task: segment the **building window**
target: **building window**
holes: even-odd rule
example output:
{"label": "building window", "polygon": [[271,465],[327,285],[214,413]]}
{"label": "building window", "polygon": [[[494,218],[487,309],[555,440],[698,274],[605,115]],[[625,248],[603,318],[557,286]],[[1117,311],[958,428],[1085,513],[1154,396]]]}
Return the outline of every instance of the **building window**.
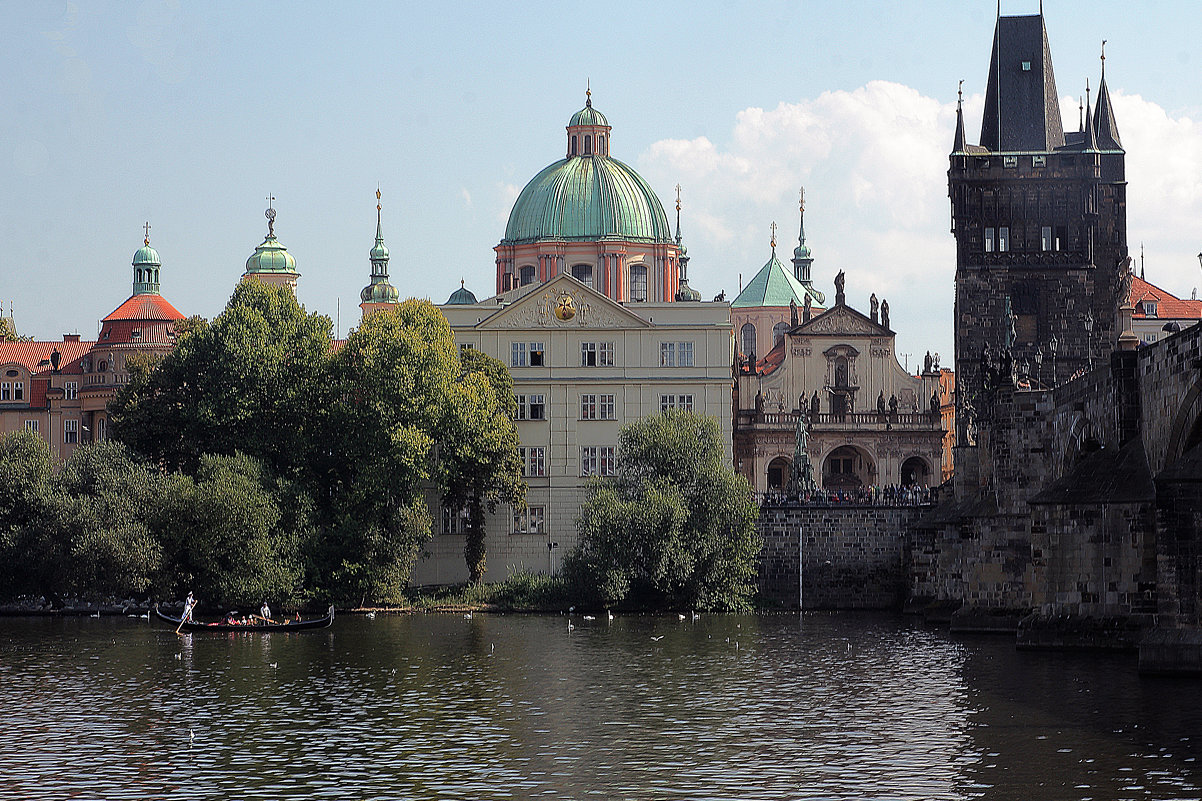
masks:
{"label": "building window", "polygon": [[1145,344],[1151,344],[1156,342],[1158,337],[1157,333],[1149,333],[1144,335],[1144,340]]}
{"label": "building window", "polygon": [[544,356],[545,352],[543,343],[537,342],[535,343],[529,343],[529,365],[533,367],[544,366]]}
{"label": "building window", "polygon": [[592,151],[592,140],[591,135],[586,134],[584,138],[584,155],[591,155]]}
{"label": "building window", "polygon": [[107,441],[107,420],[102,417],[96,419],[96,423],[97,441]]}
{"label": "building window", "polygon": [[67,400],[78,400],[78,383],[73,381],[64,382],[64,398]]}
{"label": "building window", "polygon": [[519,454],[523,467],[523,475],[531,477],[542,477],[546,475],[546,449],[542,446],[535,446],[531,447],[519,447]]}
{"label": "building window", "polygon": [[523,367],[527,366],[526,349],[526,343],[516,342],[511,343],[511,367]]}
{"label": "building window", "polygon": [[615,395],[611,394],[602,394],[598,396],[599,412],[600,419],[605,420],[616,420],[615,407]]}
{"label": "building window", "polygon": [[581,396],[581,404],[580,419],[585,420],[593,420],[597,419],[597,396],[594,394],[585,394]]}
{"label": "building window", "polygon": [[593,267],[586,264],[579,264],[572,267],[572,277],[589,287],[593,287]]}
{"label": "building window", "polygon": [[985,228],[984,248],[985,252],[994,252],[995,248],[995,238],[996,230],[992,227]]}
{"label": "building window", "polygon": [[685,367],[690,367],[694,366],[694,343],[690,341],[686,342],[681,342],[677,343],[677,358],[678,366]]}
{"label": "building window", "polygon": [[749,322],[743,325],[740,330],[740,337],[742,345],[742,354],[748,356],[756,352],[756,331],[754,325]]}
{"label": "building window", "polygon": [[513,534],[545,534],[545,506],[528,506],[524,509],[515,509],[513,520]]}
{"label": "building window", "polygon": [[1158,307],[1156,302],[1146,300],[1142,302],[1143,312],[1146,317],[1158,317]]}
{"label": "building window", "polygon": [[36,419],[24,420],[24,426],[25,430],[35,434],[39,433],[39,421]]}
{"label": "building window", "polygon": [[647,269],[646,265],[635,265],[630,267],[629,274],[630,280],[631,300],[643,302],[648,301],[648,292]]}
{"label": "building window", "polygon": [[586,342],[581,344],[581,366],[613,366],[613,343],[609,342]]}
{"label": "building window", "polygon": [[1041,251],[1051,251],[1053,248],[1052,227],[1048,226],[1043,226],[1041,229]]}
{"label": "building window", "polygon": [[1008,227],[1000,227],[998,237],[998,252],[1007,252],[1009,249],[1010,232]]}
{"label": "building window", "polygon": [[773,328],[773,344],[774,348],[783,343],[786,334],[790,329],[790,325],[785,322],[779,322]]}
{"label": "building window", "polygon": [[11,382],[0,382],[0,401],[7,401],[11,400]]}
{"label": "building window", "polygon": [[14,400],[19,401],[24,399],[24,385],[23,381],[16,381],[14,384]]}
{"label": "building window", "polygon": [[661,366],[668,367],[676,366],[675,343],[669,342],[661,343]]}
{"label": "building window", "polygon": [[542,420],[546,418],[546,410],[544,398],[543,394],[532,394],[528,396],[528,419],[533,420]]}
{"label": "building window", "polygon": [[464,507],[456,508],[442,507],[442,533],[446,535],[462,535],[466,533],[468,517],[468,510]]}
{"label": "building window", "polygon": [[459,343],[459,349],[461,357],[468,351],[474,350],[476,348],[470,343]]}
{"label": "building window", "polygon": [[615,476],[616,460],[616,450],[614,446],[590,446],[581,448],[581,476]]}
{"label": "building window", "polygon": [[1017,167],[1018,160],[1017,156],[1011,155],[1003,156],[1003,166],[1006,168],[1013,168]]}
{"label": "building window", "polygon": [[520,284],[523,286],[535,283],[536,278],[536,268],[532,265],[525,265],[520,268]]}
{"label": "building window", "polygon": [[671,409],[676,409],[689,412],[693,411],[693,394],[681,394],[677,395],[669,394],[663,394],[661,397],[661,412],[665,412]]}
{"label": "building window", "polygon": [[602,134],[598,134],[597,141],[597,150],[598,154],[603,156],[607,155],[606,142],[605,136]]}
{"label": "building window", "polygon": [[66,420],[64,423],[64,444],[74,444],[78,442],[79,420]]}
{"label": "building window", "polygon": [[578,145],[578,140],[577,135],[572,135],[570,141],[570,151],[569,155],[573,156],[577,155]]}
{"label": "building window", "polygon": [[1046,156],[1042,155],[1032,155],[1032,167],[1042,167],[1046,166]]}

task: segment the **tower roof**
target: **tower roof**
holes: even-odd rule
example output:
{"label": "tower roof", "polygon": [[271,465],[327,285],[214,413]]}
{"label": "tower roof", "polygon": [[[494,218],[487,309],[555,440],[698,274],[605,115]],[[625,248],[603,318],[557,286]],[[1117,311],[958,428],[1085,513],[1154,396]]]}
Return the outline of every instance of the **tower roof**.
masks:
{"label": "tower roof", "polygon": [[1104,74],[1103,72],[1093,119],[1094,134],[1099,148],[1105,150],[1121,150],[1122,146]]}
{"label": "tower roof", "polygon": [[996,25],[987,85],[980,144],[991,151],[1050,151],[1065,144],[1050,50],[1042,14],[1027,16],[999,17]]}
{"label": "tower roof", "polygon": [[821,304],[821,300],[808,290],[777,257],[774,248],[771,257],[744,288],[731,304],[732,308],[775,307],[789,306],[791,301],[796,303],[799,307],[804,305],[806,295],[810,293],[812,302]]}
{"label": "tower roof", "polygon": [[461,287],[453,292],[449,297],[446,305],[469,305],[477,303],[477,297],[470,291],[465,288],[463,279],[461,279]]}

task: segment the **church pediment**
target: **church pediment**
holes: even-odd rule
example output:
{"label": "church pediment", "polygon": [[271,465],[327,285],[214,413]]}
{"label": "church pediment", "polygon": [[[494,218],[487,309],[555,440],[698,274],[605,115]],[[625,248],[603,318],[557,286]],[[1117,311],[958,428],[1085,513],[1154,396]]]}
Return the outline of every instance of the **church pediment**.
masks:
{"label": "church pediment", "polygon": [[893,335],[891,331],[862,314],[847,306],[840,305],[826,311],[794,329],[792,333],[808,335],[852,336],[856,335],[877,337]]}
{"label": "church pediment", "polygon": [[576,328],[598,329],[651,328],[653,324],[565,273],[559,275],[525,294],[511,304],[480,322],[476,327],[480,329]]}

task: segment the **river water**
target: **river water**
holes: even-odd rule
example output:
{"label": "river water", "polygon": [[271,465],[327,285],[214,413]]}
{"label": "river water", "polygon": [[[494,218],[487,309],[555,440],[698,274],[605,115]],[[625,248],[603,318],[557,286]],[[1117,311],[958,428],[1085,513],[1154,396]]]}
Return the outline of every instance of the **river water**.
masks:
{"label": "river water", "polygon": [[806,614],[757,616],[619,616],[612,621],[551,616],[441,615],[342,617],[329,630],[284,635],[218,634],[175,635],[167,625],[126,618],[0,619],[0,799],[427,799],[1015,799],[1181,799],[1202,797],[1202,681],[1139,677],[1134,656],[1016,652],[1009,637],[958,637],[894,615]]}

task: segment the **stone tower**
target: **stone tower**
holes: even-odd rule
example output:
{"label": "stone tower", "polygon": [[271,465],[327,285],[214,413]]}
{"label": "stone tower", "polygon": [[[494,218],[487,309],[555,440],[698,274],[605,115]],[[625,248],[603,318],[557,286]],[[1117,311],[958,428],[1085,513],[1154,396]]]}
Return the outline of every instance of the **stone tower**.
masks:
{"label": "stone tower", "polygon": [[[1104,62],[1093,113],[1086,102],[1078,132],[1064,133],[1044,20],[1041,15],[998,17],[993,42],[979,146],[966,143],[962,106],[957,109],[957,124],[948,175],[953,234],[957,244],[956,301],[957,442],[969,446],[981,411],[973,397],[982,390],[983,364],[1028,365],[1032,384],[1062,382],[1081,370],[1105,360],[1114,347],[1121,266],[1127,257],[1124,156],[1105,80]],[[1044,360],[1037,375],[1036,353]]]}

